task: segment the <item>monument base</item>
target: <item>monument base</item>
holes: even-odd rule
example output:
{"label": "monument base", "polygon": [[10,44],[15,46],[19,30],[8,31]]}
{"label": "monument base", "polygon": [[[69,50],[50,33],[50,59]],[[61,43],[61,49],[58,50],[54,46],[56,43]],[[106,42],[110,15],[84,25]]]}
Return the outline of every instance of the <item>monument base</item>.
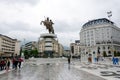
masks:
{"label": "monument base", "polygon": [[41,34],[40,37],[43,38],[57,38],[57,35],[55,34],[47,33],[43,33],[45,34]]}
{"label": "monument base", "polygon": [[[56,34],[44,33],[46,34],[41,34],[40,37],[39,42],[38,40],[39,44],[40,48],[39,46],[39,52],[43,54],[41,54],[42,56],[40,57],[58,57],[59,56],[58,52],[59,44],[57,40],[57,35]],[[58,56],[54,56],[57,54],[58,54]]]}

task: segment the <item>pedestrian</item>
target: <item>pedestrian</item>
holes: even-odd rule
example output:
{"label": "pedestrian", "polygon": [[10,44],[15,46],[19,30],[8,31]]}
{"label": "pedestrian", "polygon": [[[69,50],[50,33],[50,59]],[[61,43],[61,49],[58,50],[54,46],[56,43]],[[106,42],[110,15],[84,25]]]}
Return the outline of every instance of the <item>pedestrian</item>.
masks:
{"label": "pedestrian", "polygon": [[115,58],[116,64],[119,65],[119,59],[117,58]]}
{"label": "pedestrian", "polygon": [[7,58],[6,63],[6,70],[7,72],[10,68],[10,60],[11,59]]}
{"label": "pedestrian", "polygon": [[14,62],[15,69],[16,71],[18,64],[18,59],[19,59],[16,53],[15,58],[15,64]]}
{"label": "pedestrian", "polygon": [[21,67],[21,62],[23,62],[23,60],[20,56],[18,60],[18,64],[19,70]]}
{"label": "pedestrian", "polygon": [[98,62],[98,58],[96,56],[94,59],[96,63]]}
{"label": "pedestrian", "polygon": [[12,69],[16,68],[15,67],[15,58],[13,56],[12,63]]}
{"label": "pedestrian", "polygon": [[99,59],[99,56],[97,56],[96,60],[98,63]]}
{"label": "pedestrian", "polygon": [[88,63],[92,63],[92,58],[90,57],[88,57]]}
{"label": "pedestrian", "polygon": [[96,61],[96,56],[94,59],[95,63]]}
{"label": "pedestrian", "polygon": [[70,64],[70,57],[68,57],[68,64]]}
{"label": "pedestrian", "polygon": [[116,61],[114,57],[112,58],[113,64],[114,66],[116,63]]}
{"label": "pedestrian", "polygon": [[2,59],[2,70],[5,70],[6,66],[6,60],[4,59]]}

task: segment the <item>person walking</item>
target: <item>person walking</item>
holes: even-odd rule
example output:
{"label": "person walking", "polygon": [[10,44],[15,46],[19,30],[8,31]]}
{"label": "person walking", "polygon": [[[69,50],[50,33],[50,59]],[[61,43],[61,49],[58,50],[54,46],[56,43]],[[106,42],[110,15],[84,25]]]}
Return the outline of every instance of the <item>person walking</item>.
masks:
{"label": "person walking", "polygon": [[7,72],[10,68],[10,60],[11,59],[7,58],[6,63],[6,70]]}
{"label": "person walking", "polygon": [[0,59],[0,71],[4,70],[5,68],[4,67],[5,63],[3,59]]}
{"label": "person walking", "polygon": [[17,70],[18,64],[18,59],[19,59],[16,53],[15,57],[15,61],[14,66],[15,66],[15,70]]}
{"label": "person walking", "polygon": [[13,56],[12,63],[12,69],[16,68],[15,67],[15,58]]}
{"label": "person walking", "polygon": [[18,64],[19,70],[21,67],[21,62],[23,62],[23,60],[20,56],[18,60]]}
{"label": "person walking", "polygon": [[116,56],[115,60],[117,65],[119,65],[119,60]]}
{"label": "person walking", "polygon": [[90,55],[88,58],[88,63],[92,63],[92,57]]}
{"label": "person walking", "polygon": [[112,58],[113,64],[114,66],[116,63],[116,61],[114,57]]}
{"label": "person walking", "polygon": [[70,64],[70,57],[68,57],[68,64]]}

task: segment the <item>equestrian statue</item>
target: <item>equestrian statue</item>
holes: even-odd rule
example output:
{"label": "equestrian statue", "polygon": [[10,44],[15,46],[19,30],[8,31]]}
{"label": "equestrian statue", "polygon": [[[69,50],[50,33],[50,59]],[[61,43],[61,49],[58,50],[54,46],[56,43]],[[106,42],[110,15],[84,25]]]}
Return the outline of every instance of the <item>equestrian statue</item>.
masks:
{"label": "equestrian statue", "polygon": [[48,17],[43,21],[42,20],[40,24],[42,25],[42,22],[43,24],[49,32],[50,33],[54,34],[53,24],[55,23],[51,22],[53,21],[48,18],[50,17]]}

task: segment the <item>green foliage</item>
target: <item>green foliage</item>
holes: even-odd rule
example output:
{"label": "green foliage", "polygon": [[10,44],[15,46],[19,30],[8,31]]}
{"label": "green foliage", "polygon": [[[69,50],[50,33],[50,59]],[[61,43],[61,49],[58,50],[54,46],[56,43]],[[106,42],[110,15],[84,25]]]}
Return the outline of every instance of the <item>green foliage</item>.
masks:
{"label": "green foliage", "polygon": [[120,56],[120,52],[118,51],[119,52],[114,51],[114,55],[115,57],[119,57]]}
{"label": "green foliage", "polygon": [[114,51],[114,57],[117,57],[118,56],[116,51]]}
{"label": "green foliage", "polygon": [[26,59],[30,58],[29,57],[29,53],[26,49],[25,51],[23,51],[25,58]]}
{"label": "green foliage", "polygon": [[103,56],[106,57],[107,57],[106,51],[103,51]]}
{"label": "green foliage", "polygon": [[25,58],[28,59],[30,57],[38,57],[38,50],[36,49],[32,50],[28,51],[28,50],[23,51]]}
{"label": "green foliage", "polygon": [[39,50],[35,49],[30,51],[30,55],[34,57],[38,57],[38,51]]}
{"label": "green foliage", "polygon": [[118,56],[120,56],[120,52],[118,50],[117,55]]}

